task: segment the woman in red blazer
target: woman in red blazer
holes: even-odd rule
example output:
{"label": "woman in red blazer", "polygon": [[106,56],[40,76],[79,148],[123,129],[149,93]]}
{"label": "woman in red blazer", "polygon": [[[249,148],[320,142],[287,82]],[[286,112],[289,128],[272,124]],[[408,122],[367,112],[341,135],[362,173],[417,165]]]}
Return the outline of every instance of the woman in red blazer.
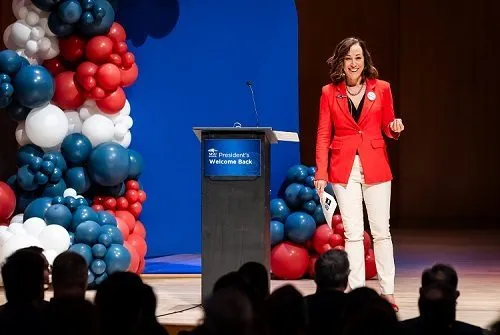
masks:
{"label": "woman in red blazer", "polygon": [[354,289],[365,285],[365,257],[363,241],[364,226],[363,213],[363,200],[366,206],[370,227],[374,242],[374,251],[381,293],[393,306],[397,310],[394,298],[394,284],[395,270],[392,241],[389,226],[392,175],[383,135],[396,140],[404,129],[402,121],[394,118],[393,101],[389,83],[378,79],[378,73],[364,42],[355,38],[347,38],[336,46],[333,56],[329,59],[331,83],[322,88],[316,146],[316,165],[315,186],[320,196],[329,181],[332,185],[345,228],[346,243],[345,247],[350,263],[349,289]]}

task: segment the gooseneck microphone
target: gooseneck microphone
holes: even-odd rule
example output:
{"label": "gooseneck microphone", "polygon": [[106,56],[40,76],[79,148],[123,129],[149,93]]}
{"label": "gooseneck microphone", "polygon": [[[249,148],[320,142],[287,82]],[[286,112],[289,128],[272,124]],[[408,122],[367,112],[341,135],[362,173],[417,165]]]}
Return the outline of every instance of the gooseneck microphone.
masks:
{"label": "gooseneck microphone", "polygon": [[250,90],[253,103],[254,110],[256,118],[257,126],[258,127],[260,127],[259,119],[259,115],[256,106],[255,97],[253,89],[253,84],[251,81],[247,81],[246,84],[249,88]]}

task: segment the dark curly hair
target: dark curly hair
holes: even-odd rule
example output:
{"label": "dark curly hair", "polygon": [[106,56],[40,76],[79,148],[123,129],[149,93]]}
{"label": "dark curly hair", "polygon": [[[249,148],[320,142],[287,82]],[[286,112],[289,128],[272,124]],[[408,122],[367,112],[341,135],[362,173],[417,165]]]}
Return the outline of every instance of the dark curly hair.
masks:
{"label": "dark curly hair", "polygon": [[333,55],[327,60],[327,63],[330,67],[330,79],[334,84],[338,84],[345,79],[345,75],[343,71],[344,59],[353,45],[359,44],[362,49],[364,58],[364,67],[362,75],[363,76],[362,80],[378,78],[378,72],[374,65],[370,54],[368,50],[364,41],[358,38],[350,37],[343,40],[336,45]]}

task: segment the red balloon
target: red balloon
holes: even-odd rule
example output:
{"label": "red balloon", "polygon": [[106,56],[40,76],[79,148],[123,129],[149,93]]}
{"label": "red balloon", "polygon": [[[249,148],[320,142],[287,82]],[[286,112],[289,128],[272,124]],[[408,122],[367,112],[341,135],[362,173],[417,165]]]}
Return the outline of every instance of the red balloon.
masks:
{"label": "red balloon", "polygon": [[104,201],[104,208],[108,210],[114,210],[116,208],[117,202],[115,198],[111,197],[107,197]]}
{"label": "red balloon", "polygon": [[101,205],[99,204],[95,204],[91,206],[93,207],[92,208],[96,211],[103,211],[104,209],[105,208]]}
{"label": "red balloon", "polygon": [[106,96],[106,92],[100,87],[96,86],[91,90],[89,94],[89,98],[96,100],[102,99]]}
{"label": "red balloon", "polygon": [[107,36],[112,39],[114,43],[121,42],[126,40],[126,33],[122,25],[116,22],[114,22],[110,28],[109,32],[108,32]]}
{"label": "red balloon", "polygon": [[119,67],[121,67],[122,63],[122,60],[120,55],[116,54],[111,54],[109,58],[109,62]]}
{"label": "red balloon", "polygon": [[333,249],[331,245],[329,244],[325,244],[325,246],[324,244],[320,253],[321,254],[322,254],[328,251]]}
{"label": "red balloon", "polygon": [[130,234],[129,228],[126,222],[122,219],[118,217],[116,217],[117,225],[118,228],[121,232],[125,241],[127,240]]}
{"label": "red balloon", "polygon": [[140,186],[137,180],[135,180],[131,179],[126,182],[126,189],[129,190],[131,189],[136,190],[140,190]]}
{"label": "red balloon", "polygon": [[59,38],[59,43],[60,55],[69,62],[76,63],[82,59],[84,55],[85,51],[86,44],[86,40],[81,37],[74,35],[67,37],[63,38]]}
{"label": "red balloon", "polygon": [[105,199],[104,197],[100,196],[95,196],[93,200],[93,203],[96,204],[103,204],[103,203]]}
{"label": "red balloon", "polygon": [[364,231],[364,238],[363,242],[365,251],[366,254],[368,251],[372,246],[371,242],[371,238],[368,232]]}
{"label": "red balloon", "polygon": [[129,203],[125,197],[120,197],[116,199],[117,205],[117,209],[120,210],[127,210],[129,206]]}
{"label": "red balloon", "polygon": [[113,48],[113,41],[109,37],[103,36],[95,36],[89,40],[86,46],[85,50],[85,54],[88,59],[96,64],[100,64],[105,63],[109,60],[109,56],[112,54]]}
{"label": "red balloon", "polygon": [[129,69],[135,62],[135,57],[131,52],[127,52],[121,55],[122,63],[122,67],[126,69]]}
{"label": "red balloon", "polygon": [[113,91],[117,89],[121,82],[121,71],[117,66],[110,63],[106,63],[99,67],[95,76],[97,83],[102,89],[109,91]]}
{"label": "red balloon", "polygon": [[139,202],[143,203],[145,202],[147,197],[145,192],[143,190],[139,190],[138,192],[139,196]]}
{"label": "red balloon", "polygon": [[120,70],[121,76],[121,81],[120,85],[123,87],[127,87],[133,84],[136,80],[138,76],[138,68],[136,64],[135,63],[128,69],[122,69]]}
{"label": "red balloon", "polygon": [[374,254],[372,249],[371,248],[365,258],[365,278],[366,280],[374,278],[377,274],[376,264]]}
{"label": "red balloon", "polygon": [[133,233],[142,237],[145,239],[146,237],[146,231],[144,226],[142,222],[137,220],[134,228]]}
{"label": "red balloon", "polygon": [[7,183],[0,181],[0,222],[4,223],[9,219],[14,212],[16,207],[16,195],[12,189]]}
{"label": "red balloon", "polygon": [[139,274],[143,273],[145,268],[145,259],[143,258],[141,258],[139,262],[139,266],[137,272],[135,273]]}
{"label": "red balloon", "polygon": [[61,73],[68,70],[64,65],[61,55],[51,59],[44,60],[43,65],[52,75],[54,77],[60,73]]}
{"label": "red balloon", "polygon": [[75,72],[70,71],[66,71],[59,74],[55,77],[55,90],[53,98],[53,102],[59,107],[64,110],[67,109],[75,110],[81,106],[82,106],[85,101],[85,96],[82,89],[78,85],[75,81]]}
{"label": "red balloon", "polygon": [[324,245],[329,243],[330,237],[334,234],[332,230],[327,224],[323,224],[318,227],[313,235],[312,240],[313,247],[316,252],[318,253],[322,253],[324,249],[323,248]]}
{"label": "red balloon", "polygon": [[140,262],[140,258],[138,254],[136,249],[127,241],[125,241],[123,245],[129,252],[131,256],[131,262],[129,268],[126,270],[129,272],[136,273],[138,270]]}
{"label": "red balloon", "polygon": [[140,202],[136,202],[136,203],[131,204],[128,209],[134,216],[137,220],[138,219],[142,211],[142,205]]}
{"label": "red balloon", "polygon": [[340,214],[335,214],[334,216],[333,214],[332,221],[332,225],[334,226],[338,224],[341,224],[342,223],[342,219]]}
{"label": "red balloon", "polygon": [[280,279],[284,279],[293,280],[302,278],[307,271],[309,263],[309,255],[307,249],[301,246],[288,241],[285,241],[274,246],[271,251],[271,270],[274,276]]}
{"label": "red balloon", "polygon": [[340,235],[344,238],[345,238],[345,234],[344,225],[341,223],[340,223],[336,225],[335,224],[334,229],[335,233]]}
{"label": "red balloon", "polygon": [[318,256],[316,255],[312,255],[309,260],[308,271],[308,275],[312,278],[314,278],[315,274],[315,264],[318,258]]}
{"label": "red balloon", "polygon": [[341,250],[345,251],[345,247],[341,245],[339,245],[333,248],[333,249],[337,250]]}
{"label": "red balloon", "polygon": [[115,217],[118,217],[124,220],[129,228],[129,232],[133,232],[135,225],[136,221],[134,216],[128,211],[124,210],[119,210],[115,212]]}
{"label": "red balloon", "polygon": [[343,237],[338,234],[332,234],[330,237],[329,243],[332,248],[333,248],[340,245],[343,246],[345,245],[345,241]]}
{"label": "red balloon", "polygon": [[115,42],[113,46],[113,52],[117,54],[123,54],[128,51],[128,47],[126,43],[123,41],[119,42]]}
{"label": "red balloon", "polygon": [[101,111],[107,114],[114,114],[119,112],[125,106],[126,98],[125,93],[121,87],[118,87],[116,91],[113,92],[104,98],[97,101],[97,105]]}
{"label": "red balloon", "polygon": [[130,234],[130,235],[127,240],[137,251],[137,252],[141,258],[145,257],[145,256],[147,252],[147,245],[144,238],[136,234]]}
{"label": "red balloon", "polygon": [[131,189],[129,190],[127,190],[125,194],[126,199],[132,204],[138,202],[139,200],[139,196],[138,191]]}

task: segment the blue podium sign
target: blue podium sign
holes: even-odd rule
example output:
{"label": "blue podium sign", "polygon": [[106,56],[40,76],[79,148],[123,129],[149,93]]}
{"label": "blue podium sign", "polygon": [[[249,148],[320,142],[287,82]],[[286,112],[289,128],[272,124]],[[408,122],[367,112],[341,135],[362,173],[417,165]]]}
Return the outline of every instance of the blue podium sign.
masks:
{"label": "blue podium sign", "polygon": [[233,138],[229,139],[205,139],[204,166],[204,175],[208,177],[255,177],[261,175],[261,144],[259,139],[236,139]]}

